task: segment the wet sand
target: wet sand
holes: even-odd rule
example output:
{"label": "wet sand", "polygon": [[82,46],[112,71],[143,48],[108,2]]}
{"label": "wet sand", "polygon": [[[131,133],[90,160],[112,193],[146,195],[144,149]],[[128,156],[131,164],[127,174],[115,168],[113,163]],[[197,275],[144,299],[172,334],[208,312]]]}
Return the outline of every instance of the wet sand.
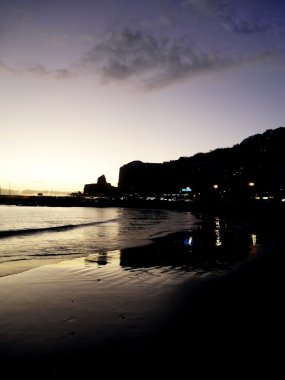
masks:
{"label": "wet sand", "polygon": [[34,269],[0,279],[0,367],[12,373],[40,378],[44,376],[60,378],[76,375],[82,378],[100,373],[122,375],[128,378],[140,375],[158,374],[165,376],[173,372],[178,378],[187,372],[220,373],[256,372],[264,369],[274,371],[280,370],[282,360],[280,348],[284,341],[283,283],[284,259],[284,239],[280,236],[254,248],[256,254],[230,271],[223,271],[212,274],[203,273],[171,272],[171,268],[146,268],[144,272],[120,267],[120,251],[110,252],[108,266],[95,260],[75,259]]}

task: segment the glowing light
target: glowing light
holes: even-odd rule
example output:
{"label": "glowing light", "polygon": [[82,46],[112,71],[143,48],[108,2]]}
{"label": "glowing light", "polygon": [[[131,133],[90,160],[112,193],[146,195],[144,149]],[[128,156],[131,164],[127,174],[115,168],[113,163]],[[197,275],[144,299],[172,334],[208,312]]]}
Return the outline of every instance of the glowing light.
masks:
{"label": "glowing light", "polygon": [[221,246],[222,244],[220,234],[220,222],[219,218],[215,218],[215,224],[216,230],[215,228],[216,239],[216,243],[215,241],[216,246]]}
{"label": "glowing light", "polygon": [[216,229],[216,246],[221,246],[222,244],[219,233]]}
{"label": "glowing light", "polygon": [[180,191],[185,192],[192,192],[192,190],[189,186],[185,188],[181,188],[183,189]]}
{"label": "glowing light", "polygon": [[218,189],[218,185],[216,184],[214,184],[213,187],[214,189]]}
{"label": "glowing light", "polygon": [[220,227],[220,223],[219,218],[215,218],[215,223],[216,229],[218,229],[219,231]]}
{"label": "glowing light", "polygon": [[253,182],[249,182],[248,185],[250,187],[252,187],[256,184]]}
{"label": "glowing light", "polygon": [[184,245],[189,246],[187,245],[192,245],[192,243],[193,237],[191,236],[188,238],[184,239]]}
{"label": "glowing light", "polygon": [[256,245],[257,243],[257,235],[255,234],[251,234],[252,245]]}

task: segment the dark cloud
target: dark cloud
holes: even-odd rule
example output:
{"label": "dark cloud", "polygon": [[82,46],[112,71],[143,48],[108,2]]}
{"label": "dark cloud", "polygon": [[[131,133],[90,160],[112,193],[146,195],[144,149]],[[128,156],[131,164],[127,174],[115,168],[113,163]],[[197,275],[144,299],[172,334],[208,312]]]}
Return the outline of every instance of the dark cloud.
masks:
{"label": "dark cloud", "polygon": [[93,64],[97,67],[100,67],[101,74],[109,78],[118,78],[118,79],[130,77],[136,74],[141,74],[149,70],[157,67],[164,59],[164,49],[159,44],[154,37],[145,34],[139,31],[132,31],[125,29],[126,30],[109,33],[84,57],[84,62],[88,64]]}
{"label": "dark cloud", "polygon": [[266,31],[270,29],[270,25],[269,24],[257,19],[250,18],[240,17],[236,15],[224,14],[225,15],[221,15],[221,19],[223,27],[226,29],[233,32],[243,34],[249,34],[258,33]]}
{"label": "dark cloud", "polygon": [[186,36],[178,38],[158,38],[148,33],[141,31],[133,31],[129,29],[122,30],[106,34],[94,47],[92,50],[87,53],[83,59],[84,66],[98,74],[105,81],[133,81],[147,89],[155,89],[167,86],[175,82],[189,78],[199,74],[218,70],[239,65],[245,63],[257,62],[268,58],[271,54],[269,50],[264,55],[263,50],[252,52],[248,54],[244,53],[236,52],[236,54],[228,52],[220,53],[213,51],[203,51],[195,46],[191,41],[190,37]]}
{"label": "dark cloud", "polygon": [[182,9],[187,11],[191,10],[192,13],[202,13],[207,15],[212,18],[216,18],[223,28],[231,32],[243,34],[250,34],[263,32],[271,28],[273,21],[268,18],[268,8],[266,2],[261,0],[257,2],[258,1],[253,0],[250,2],[243,0],[238,0],[234,1],[230,0],[185,0],[181,2]]}
{"label": "dark cloud", "polygon": [[199,49],[195,48],[188,37],[182,37],[170,40],[166,38],[159,39],[151,35],[141,31],[126,30],[109,33],[84,57],[83,61],[86,66],[100,73],[101,77],[106,80],[123,80],[135,78],[137,79],[148,88],[155,88],[167,85],[197,73],[203,72],[226,66],[230,64],[229,59],[220,56],[216,53],[210,53],[199,51]]}

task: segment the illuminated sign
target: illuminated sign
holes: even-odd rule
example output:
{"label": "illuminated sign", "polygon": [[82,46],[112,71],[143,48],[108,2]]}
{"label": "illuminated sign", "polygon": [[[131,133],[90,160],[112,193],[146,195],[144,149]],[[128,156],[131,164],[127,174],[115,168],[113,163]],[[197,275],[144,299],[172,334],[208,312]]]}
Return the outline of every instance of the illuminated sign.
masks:
{"label": "illuminated sign", "polygon": [[185,192],[192,192],[192,189],[189,187],[185,187],[187,188],[182,188],[182,190],[180,191]]}

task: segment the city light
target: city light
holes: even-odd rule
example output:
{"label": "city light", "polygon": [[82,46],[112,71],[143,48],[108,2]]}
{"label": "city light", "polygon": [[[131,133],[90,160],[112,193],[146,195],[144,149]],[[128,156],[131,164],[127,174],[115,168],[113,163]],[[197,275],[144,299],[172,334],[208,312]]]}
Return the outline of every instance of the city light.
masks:
{"label": "city light", "polygon": [[192,192],[192,190],[189,186],[185,188],[181,188],[183,189],[180,191],[185,192]]}

